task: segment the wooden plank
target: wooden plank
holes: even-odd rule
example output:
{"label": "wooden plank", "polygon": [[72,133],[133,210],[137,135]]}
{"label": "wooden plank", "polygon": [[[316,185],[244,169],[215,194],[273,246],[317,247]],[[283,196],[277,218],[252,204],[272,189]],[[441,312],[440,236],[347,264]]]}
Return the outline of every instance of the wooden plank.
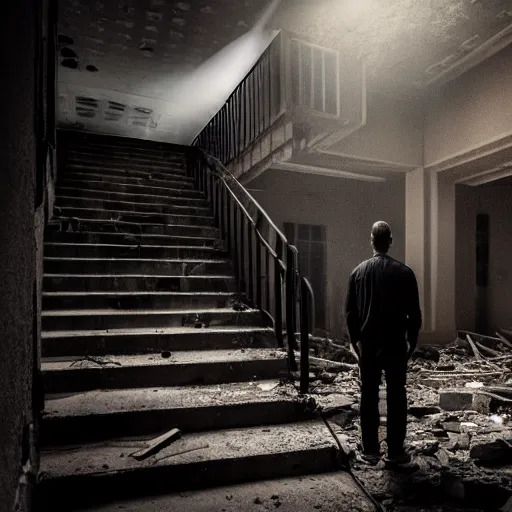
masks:
{"label": "wooden plank", "polygon": [[466,338],[477,360],[482,360],[483,358],[475,344],[469,334],[468,335],[467,333]]}
{"label": "wooden plank", "polygon": [[143,460],[154,454],[178,439],[181,438],[181,432],[178,428],[173,428],[164,434],[152,440],[147,447],[131,454],[131,456],[137,460]]}
{"label": "wooden plank", "polygon": [[508,348],[512,349],[512,343],[501,334],[502,333],[496,332],[497,335],[503,344],[507,346]]}

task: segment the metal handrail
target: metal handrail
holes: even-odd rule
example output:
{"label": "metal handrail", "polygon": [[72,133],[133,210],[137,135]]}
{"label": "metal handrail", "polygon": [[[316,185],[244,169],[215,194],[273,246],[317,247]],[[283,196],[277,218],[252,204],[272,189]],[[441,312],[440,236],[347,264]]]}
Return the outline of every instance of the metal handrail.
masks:
{"label": "metal handrail", "polygon": [[[272,320],[278,347],[284,347],[283,320],[286,316],[287,355],[289,372],[298,370],[294,351],[298,349],[295,337],[297,324],[296,309],[298,304],[301,327],[300,391],[307,394],[309,386],[309,356],[308,341],[314,318],[314,297],[312,289],[306,278],[300,277],[298,269],[298,253],[296,248],[288,243],[286,238],[255,199],[218,159],[197,148],[191,148],[188,171],[207,200],[211,203],[216,224],[220,228],[221,236],[232,259],[235,275],[240,291],[245,294],[250,305],[259,309]],[[268,231],[266,237],[265,227]]]}

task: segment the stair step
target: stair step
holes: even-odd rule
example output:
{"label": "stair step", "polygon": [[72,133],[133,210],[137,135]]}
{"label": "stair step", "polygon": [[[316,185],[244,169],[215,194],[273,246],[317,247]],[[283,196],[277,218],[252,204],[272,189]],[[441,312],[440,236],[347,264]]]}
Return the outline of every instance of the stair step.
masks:
{"label": "stair step", "polygon": [[195,184],[193,178],[185,176],[169,177],[167,174],[161,173],[148,174],[147,176],[141,177],[132,176],[128,174],[119,175],[114,173],[74,172],[66,171],[64,175],[66,179],[80,181],[97,181],[121,184],[130,185],[147,185],[160,186],[168,188],[194,188]]}
{"label": "stair step", "polygon": [[206,350],[236,348],[273,348],[276,343],[273,331],[268,327],[218,326],[198,329],[192,327],[173,327],[151,328],[74,331],[42,331],[42,356],[47,357],[74,356],[89,356],[111,354],[125,355],[136,354],[144,354],[167,350],[171,352],[181,350]]}
{"label": "stair step", "polygon": [[192,276],[166,275],[122,274],[113,275],[107,274],[69,274],[60,273],[56,274],[43,274],[43,290],[48,291],[156,291],[193,292],[209,291],[236,292],[234,275],[211,275],[207,276],[197,275]]}
{"label": "stair step", "polygon": [[336,444],[322,420],[312,420],[298,423],[263,427],[251,427],[187,434],[159,453],[158,457],[170,456],[159,461],[155,455],[143,461],[137,461],[128,454],[146,446],[142,442],[138,444],[124,440],[113,441],[98,445],[89,444],[72,451],[42,451],[39,490],[44,510],[70,510],[80,495],[81,504],[86,505],[88,499],[103,502],[118,498],[129,498],[143,494],[149,495],[201,487],[209,487],[258,480],[334,470],[336,462]]}
{"label": "stair step", "polygon": [[173,160],[159,162],[143,159],[137,161],[131,158],[116,159],[110,155],[92,155],[83,157],[68,155],[65,159],[65,165],[72,164],[95,166],[99,164],[102,165],[107,165],[112,168],[131,170],[157,171],[162,172],[173,172],[181,170],[185,170],[185,164]]}
{"label": "stair step", "polygon": [[50,310],[42,312],[42,327],[43,331],[58,330],[101,330],[127,328],[127,329],[193,326],[197,315],[200,321],[212,327],[229,325],[234,326],[264,326],[263,318],[260,312],[256,310],[235,311],[231,308],[218,308],[214,309],[164,310],[145,309],[125,310],[102,309],[66,310]]}
{"label": "stair step", "polygon": [[148,204],[160,204],[205,207],[209,206],[205,199],[197,193],[197,197],[188,197],[181,195],[149,195],[129,193],[87,188],[67,187],[59,186],[57,189],[57,197],[70,197],[100,199],[133,203]]}
{"label": "stair step", "polygon": [[52,230],[47,228],[45,234],[45,240],[48,242],[100,244],[112,244],[116,245],[123,244],[133,244],[169,246],[177,245],[186,246],[199,246],[212,247],[220,242],[217,239],[212,237],[211,238],[162,235],[154,234],[142,234],[95,232],[73,232]]}
{"label": "stair step", "polygon": [[64,309],[84,309],[88,308],[99,309],[111,308],[119,310],[152,308],[157,309],[182,309],[199,307],[200,308],[225,308],[234,300],[234,294],[222,292],[118,292],[43,292],[43,309],[47,310]]}
{"label": "stair step", "polygon": [[96,219],[109,220],[123,220],[127,222],[141,223],[139,224],[157,222],[165,224],[196,225],[203,225],[214,226],[215,220],[207,211],[198,211],[196,215],[156,213],[135,212],[116,210],[110,210],[99,208],[83,208],[75,207],[71,208],[63,207],[54,209],[60,218],[72,218]]}
{"label": "stair step", "polygon": [[195,205],[186,204],[184,205],[169,203],[164,203],[132,202],[112,199],[66,196],[61,195],[57,196],[55,205],[62,213],[63,209],[67,213],[76,209],[79,213],[83,210],[87,211],[100,209],[111,212],[115,212],[121,215],[128,213],[139,215],[156,214],[198,216],[212,216],[211,210],[208,206],[199,204]]}
{"label": "stair step", "polygon": [[189,180],[193,181],[193,178],[187,175],[185,171],[181,169],[168,170],[160,172],[156,171],[132,170],[128,170],[116,167],[109,167],[106,163],[96,165],[78,164],[67,162],[63,162],[61,165],[65,173],[74,173],[78,172],[83,174],[92,175],[109,176],[126,177],[136,179],[151,179],[152,177],[156,177],[160,180],[178,180],[182,181]]}
{"label": "stair step", "polygon": [[195,188],[191,188],[164,186],[152,184],[141,184],[119,183],[101,180],[74,180],[68,177],[64,174],[63,178],[58,182],[57,189],[66,188],[71,188],[106,191],[117,192],[132,194],[145,198],[149,196],[166,198],[173,197],[186,197],[203,199],[203,195]]}
{"label": "stair step", "polygon": [[186,151],[183,147],[175,149],[171,149],[163,146],[150,148],[146,145],[136,144],[120,144],[116,141],[107,143],[85,142],[77,143],[66,143],[61,154],[78,153],[83,153],[96,155],[100,154],[106,156],[113,155],[129,157],[137,157],[142,158],[172,160],[183,162],[186,160]]}
{"label": "stair step", "polygon": [[[121,151],[109,151],[107,158],[113,161],[127,161],[139,163],[145,163],[147,162],[166,165],[170,164],[184,166],[185,164],[184,156],[179,154],[157,155],[159,154],[146,152],[145,154],[136,151],[126,152]],[[105,159],[105,155],[100,151],[95,150],[95,148],[82,148],[70,149],[63,152],[62,156],[67,159],[72,158],[79,159],[100,158]]]}
{"label": "stair step", "polygon": [[107,135],[89,132],[62,129],[58,131],[58,139],[61,144],[61,148],[91,147],[95,152],[104,147],[110,151],[117,149],[132,148],[138,148],[145,151],[160,153],[180,155],[184,156],[189,148],[185,146],[163,142],[121,136]]}
{"label": "stair step", "polygon": [[171,276],[169,275],[185,276],[190,275],[194,276],[205,275],[231,275],[231,266],[229,260],[187,259],[158,259],[122,258],[118,259],[108,258],[71,258],[45,257],[44,262],[44,271],[51,274],[67,273],[72,274],[97,274],[101,273],[110,275],[131,274],[158,275]]}
{"label": "stair step", "polygon": [[[183,511],[206,512],[226,510],[233,511],[266,511],[278,508],[280,512],[314,512],[318,510],[326,512],[375,512],[376,508],[346,470],[339,470],[307,476],[280,478],[203,489],[192,492],[182,492],[166,493],[160,496],[144,497],[87,508],[87,512],[118,512],[121,507],[127,512]],[[258,508],[254,503],[259,496],[261,503]]]}
{"label": "stair step", "polygon": [[85,244],[63,243],[52,243],[48,242],[44,244],[44,255],[50,257],[80,257],[84,258],[88,257],[95,258],[127,258],[131,259],[135,258],[190,259],[221,259],[225,255],[224,251],[210,247],[184,246],[131,245],[123,244],[118,245],[110,244]]}
{"label": "stair step", "polygon": [[65,357],[43,358],[42,367],[45,393],[67,393],[103,389],[135,389],[149,387],[196,385],[209,385],[252,380],[276,378],[282,370],[286,370],[286,353],[274,349],[251,348],[247,349],[226,349],[173,352],[169,358],[163,358],[160,352],[143,355],[129,355],[121,356],[111,355],[96,359],[107,362],[107,366],[79,357]]}
{"label": "stair step", "polygon": [[[41,431],[42,445],[58,445],[100,441],[106,438],[161,434],[162,429],[178,428],[185,434],[210,430],[288,423],[294,421],[309,419],[305,412],[305,401],[301,405],[297,399],[297,392],[292,385],[279,385],[279,381],[271,380],[194,386],[164,387],[147,387],[136,389],[100,389],[75,393],[62,393],[47,396]],[[260,367],[276,360],[259,360]],[[285,364],[281,358],[281,370],[285,371]],[[271,363],[272,370],[276,370],[276,365]]]}
{"label": "stair step", "polygon": [[[169,224],[159,219],[161,222],[149,221],[142,223],[116,220],[100,219],[85,219],[80,217],[70,218],[65,218],[55,217],[48,225],[47,230],[86,232],[120,233],[124,236],[128,234],[139,235],[137,234],[152,235],[194,237],[219,237],[219,229],[213,226],[180,224]],[[158,218],[156,215],[153,219]]]}

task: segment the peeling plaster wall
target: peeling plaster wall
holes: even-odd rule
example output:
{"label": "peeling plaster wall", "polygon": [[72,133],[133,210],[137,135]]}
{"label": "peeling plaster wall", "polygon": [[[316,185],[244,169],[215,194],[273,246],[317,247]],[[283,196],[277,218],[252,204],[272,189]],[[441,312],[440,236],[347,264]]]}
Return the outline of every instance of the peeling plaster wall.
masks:
{"label": "peeling plaster wall", "polygon": [[457,186],[456,191],[456,317],[458,328],[474,329],[476,316],[476,216],[481,213],[489,215],[489,282],[487,299],[488,303],[488,317],[492,333],[498,328],[512,327],[512,297],[510,293],[512,286],[512,274],[510,270],[510,255],[512,248],[512,187],[485,186],[481,187]]}
{"label": "peeling plaster wall", "polygon": [[12,47],[12,34],[16,34],[16,51],[1,53],[3,77],[9,77],[1,81],[0,107],[3,120],[0,131],[0,325],[0,512],[30,510],[30,488],[34,481],[36,461],[32,404],[32,380],[34,319],[34,290],[36,278],[36,248],[34,217],[35,166],[35,65],[35,3],[30,0],[19,0],[7,3],[0,22],[1,46],[7,48]]}
{"label": "peeling plaster wall", "polygon": [[432,93],[426,106],[425,131],[425,166],[430,165],[456,155],[461,154],[495,140],[512,134],[512,62],[512,44],[508,47],[455,80],[436,90]]}
{"label": "peeling plaster wall", "polygon": [[355,266],[372,255],[370,243],[370,233],[372,224],[377,220],[385,220],[390,223],[394,237],[394,244],[389,254],[403,262],[405,257],[405,179],[402,175],[383,183],[373,183],[314,175],[299,174],[291,172],[271,169],[251,182],[249,189],[259,203],[267,212],[276,225],[282,229],[285,222],[325,225],[327,241],[326,282],[326,327],[339,337],[344,331],[344,322],[343,311],[347,284],[350,273]]}
{"label": "peeling plaster wall", "polygon": [[368,94],[367,119],[366,125],[333,146],[330,150],[354,156],[408,165],[414,167],[422,164],[423,152],[423,108],[421,102],[417,100],[400,100],[377,94]]}

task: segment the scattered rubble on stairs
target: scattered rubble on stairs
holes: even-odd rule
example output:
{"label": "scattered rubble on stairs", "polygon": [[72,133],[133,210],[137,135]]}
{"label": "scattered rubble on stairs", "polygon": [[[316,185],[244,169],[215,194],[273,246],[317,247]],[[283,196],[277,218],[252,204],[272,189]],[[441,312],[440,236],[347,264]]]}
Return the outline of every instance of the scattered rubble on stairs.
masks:
{"label": "scattered rubble on stairs", "polygon": [[[385,505],[388,511],[422,510],[426,506],[431,510],[455,511],[460,510],[497,510],[505,504],[512,494],[512,332],[503,330],[495,338],[462,331],[454,342],[442,348],[420,346],[409,363],[408,382],[408,423],[406,443],[413,458],[412,466],[401,471],[391,471],[381,462],[376,466],[368,466],[359,457],[359,382],[356,358],[347,340],[310,337],[310,396],[315,399],[318,409],[324,412],[352,463],[352,470],[372,494]],[[385,391],[381,390],[381,423],[380,434],[383,450],[385,445]],[[331,406],[342,395],[350,404],[338,408]],[[446,501],[452,504],[439,506]]]}

